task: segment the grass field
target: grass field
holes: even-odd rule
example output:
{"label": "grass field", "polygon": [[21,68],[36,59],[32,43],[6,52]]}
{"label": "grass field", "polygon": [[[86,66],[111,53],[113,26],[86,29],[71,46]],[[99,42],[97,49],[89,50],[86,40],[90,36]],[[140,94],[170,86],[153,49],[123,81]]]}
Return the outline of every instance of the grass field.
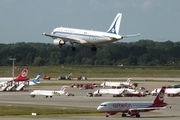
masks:
{"label": "grass field", "polygon": [[99,112],[96,110],[81,110],[76,108],[76,109],[60,108],[56,108],[40,107],[33,107],[19,106],[15,106],[11,105],[7,106],[2,106],[1,104],[0,109],[0,116],[31,116],[32,113],[36,113],[39,116],[48,116],[53,115],[51,116],[56,115],[65,116],[69,115],[68,116],[74,115],[72,116],[77,115],[91,115],[96,114],[96,116]]}
{"label": "grass field", "polygon": [[[37,67],[33,66],[29,66],[28,77],[33,78],[35,77],[38,72],[41,72],[41,75],[48,75],[52,77],[52,78],[56,78],[59,76],[63,76],[73,73],[73,77],[85,76],[88,77],[125,77],[180,77],[180,68],[176,67],[138,67],[134,66],[132,67],[126,67],[108,66],[63,66],[65,67],[57,66],[43,66]],[[1,66],[0,69],[0,77],[11,77],[12,75],[12,67],[10,66]],[[24,67],[25,66],[16,66],[20,69],[19,70],[15,70],[15,76],[17,76],[21,71]]]}

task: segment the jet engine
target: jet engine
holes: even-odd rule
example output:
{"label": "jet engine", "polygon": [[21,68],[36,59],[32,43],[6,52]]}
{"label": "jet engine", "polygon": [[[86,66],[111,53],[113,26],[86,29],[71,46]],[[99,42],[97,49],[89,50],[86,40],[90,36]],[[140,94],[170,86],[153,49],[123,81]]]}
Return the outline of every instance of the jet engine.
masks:
{"label": "jet engine", "polygon": [[54,39],[53,44],[56,45],[60,47],[64,45],[65,43],[66,42],[61,39]]}
{"label": "jet engine", "polygon": [[140,113],[136,110],[129,110],[128,113],[130,116],[135,116],[139,114]]}
{"label": "jet engine", "polygon": [[118,112],[107,112],[106,117],[109,117],[109,115],[114,115]]}
{"label": "jet engine", "polygon": [[114,115],[118,112],[108,112],[109,115]]}

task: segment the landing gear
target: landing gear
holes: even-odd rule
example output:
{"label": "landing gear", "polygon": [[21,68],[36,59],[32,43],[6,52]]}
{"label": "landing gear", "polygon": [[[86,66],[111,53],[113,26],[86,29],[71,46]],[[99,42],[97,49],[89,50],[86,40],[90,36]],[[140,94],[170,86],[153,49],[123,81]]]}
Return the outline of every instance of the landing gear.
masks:
{"label": "landing gear", "polygon": [[109,114],[106,114],[106,117],[109,117]]}
{"label": "landing gear", "polygon": [[36,95],[31,95],[31,98],[34,98],[35,96]]}
{"label": "landing gear", "polygon": [[71,51],[75,51],[76,49],[76,48],[72,46],[71,49]]}
{"label": "landing gear", "polygon": [[125,115],[123,112],[122,117],[126,117],[126,113]]}
{"label": "landing gear", "polygon": [[141,116],[138,114],[135,116],[139,118]]}
{"label": "landing gear", "polygon": [[97,48],[94,46],[92,46],[91,51],[97,51]]}

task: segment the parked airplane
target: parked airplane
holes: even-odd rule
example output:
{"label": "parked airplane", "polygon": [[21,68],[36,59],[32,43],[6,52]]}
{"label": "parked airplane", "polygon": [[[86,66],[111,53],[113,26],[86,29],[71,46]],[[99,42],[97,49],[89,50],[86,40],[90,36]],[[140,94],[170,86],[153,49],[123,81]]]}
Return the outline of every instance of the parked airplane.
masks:
{"label": "parked airplane", "polygon": [[25,81],[30,79],[28,77],[27,79],[28,69],[29,68],[24,68],[22,72],[16,77],[15,76],[13,80],[13,77],[9,77],[5,78],[7,77],[2,78],[1,76],[0,81],[0,82],[13,81],[17,82],[20,81]]}
{"label": "parked airplane", "polygon": [[123,97],[130,97],[135,96],[140,97],[144,96],[142,97],[146,96],[146,93],[145,92],[141,92],[137,90],[131,91],[125,90],[122,94]]}
{"label": "parked airplane", "polygon": [[138,91],[133,89],[125,88],[122,88],[118,89],[98,89],[92,94],[95,96],[102,96],[102,94],[112,94],[114,98],[115,97],[128,97],[137,96],[138,97],[145,96],[147,95],[143,92]]}
{"label": "parked airplane", "polygon": [[108,94],[117,95],[121,95],[123,93],[124,89],[124,88],[120,89],[97,89],[94,93],[93,92],[94,96],[99,96],[100,95],[101,96],[103,94]]}
{"label": "parked airplane", "polygon": [[36,78],[33,80],[19,81],[14,82],[16,81],[8,81],[0,82],[0,91],[13,91],[26,90],[24,89],[28,86],[36,85],[40,83],[40,73],[38,73]]}
{"label": "parked airplane", "polygon": [[59,91],[49,90],[35,90],[32,92],[30,94],[31,97],[35,97],[37,95],[42,95],[46,96],[46,98],[50,97],[51,99],[53,95],[60,95],[65,93],[67,88],[67,86],[63,86]]}
{"label": "parked airplane", "polygon": [[100,86],[106,87],[104,86],[109,86],[113,87],[113,86],[117,87],[124,86],[130,86],[131,84],[131,78],[128,78],[126,82],[103,82]]}
{"label": "parked airplane", "polygon": [[[170,94],[179,95],[180,93],[180,88],[166,88],[165,93],[166,94]],[[160,88],[158,88],[154,89],[152,92],[151,90],[151,95],[153,95],[153,96],[158,94],[160,92]]]}
{"label": "parked airplane", "polygon": [[[101,105],[97,107],[97,110],[103,112],[107,112],[106,118],[107,117],[110,115],[113,115],[119,112],[122,112],[122,117],[126,117],[126,114],[124,113],[128,113],[128,115],[133,116],[140,117],[140,112],[148,112],[153,110],[157,110],[165,108],[167,108],[168,107],[164,107],[168,104],[164,102],[164,95],[166,87],[162,87],[159,94],[157,96],[154,101],[123,101],[125,102],[121,101],[117,101],[105,102],[101,103]],[[171,108],[170,106],[169,108]]]}
{"label": "parked airplane", "polygon": [[70,42],[71,46],[72,44],[71,49],[73,51],[75,51],[75,47],[73,46],[75,43],[78,44],[87,44],[92,46],[91,50],[93,51],[97,51],[96,45],[101,44],[105,44],[114,42],[120,40],[124,38],[138,36],[141,34],[123,35],[119,35],[119,30],[122,14],[123,13],[118,13],[110,27],[108,31],[106,32],[95,31],[91,30],[77,29],[73,28],[59,27],[54,29],[51,34],[49,34],[43,33],[42,35],[50,37],[54,39],[53,43],[58,46],[60,47],[64,45],[66,42]]}
{"label": "parked airplane", "polygon": [[[37,78],[35,78],[32,80],[27,81],[28,86],[31,86],[36,85],[40,83],[41,83],[40,80],[40,73],[38,73],[36,77]],[[19,82],[19,84],[23,83],[24,82]]]}

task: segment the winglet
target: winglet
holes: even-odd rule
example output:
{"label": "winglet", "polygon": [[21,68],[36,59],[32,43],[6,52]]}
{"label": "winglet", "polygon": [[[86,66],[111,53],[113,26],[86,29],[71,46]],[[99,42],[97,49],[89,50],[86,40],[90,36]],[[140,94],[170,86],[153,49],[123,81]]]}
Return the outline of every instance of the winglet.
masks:
{"label": "winglet", "polygon": [[134,37],[140,36],[140,33],[136,34],[126,35],[122,35],[123,38]]}

